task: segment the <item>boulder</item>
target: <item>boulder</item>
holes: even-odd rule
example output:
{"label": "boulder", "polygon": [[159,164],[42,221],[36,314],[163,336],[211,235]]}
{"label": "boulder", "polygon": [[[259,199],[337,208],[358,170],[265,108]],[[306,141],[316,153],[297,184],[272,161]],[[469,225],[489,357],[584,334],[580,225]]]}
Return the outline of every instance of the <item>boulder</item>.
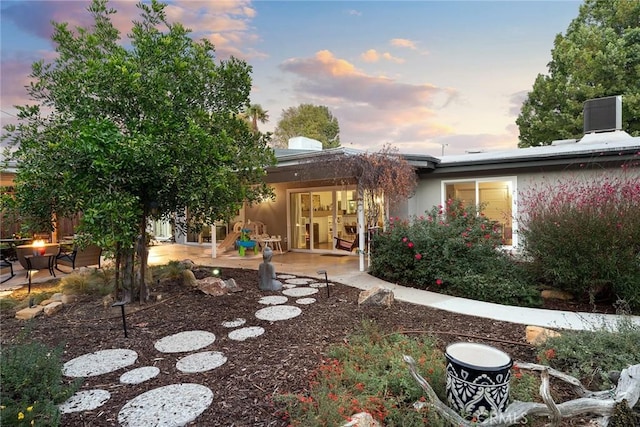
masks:
{"label": "boulder", "polygon": [[47,316],[51,316],[61,311],[63,307],[63,303],[58,301],[56,302],[52,302],[44,306],[44,314]]}
{"label": "boulder", "polygon": [[548,338],[560,336],[561,334],[557,331],[537,326],[526,326],[526,341],[530,344],[534,345],[538,345],[544,343]]}
{"label": "boulder", "polygon": [[380,285],[378,285],[368,290],[363,291],[359,294],[358,305],[383,305],[387,307],[390,307],[394,300],[394,295],[391,290]]}
{"label": "boulder", "polygon": [[61,298],[61,302],[64,304],[68,304],[72,303],[77,302],[79,298],[78,295],[72,294],[63,294]]}
{"label": "boulder", "polygon": [[190,269],[187,269],[182,271],[182,277],[183,285],[185,286],[192,287],[196,287],[198,286],[198,282],[194,274]]}
{"label": "boulder", "polygon": [[181,260],[179,264],[188,270],[192,270],[195,265],[195,264],[192,260],[188,259]]}
{"label": "boulder", "polygon": [[197,286],[199,290],[208,295],[217,296],[228,294],[229,290],[226,284],[222,279],[214,277],[206,277],[205,279],[199,280]]}
{"label": "boulder", "polygon": [[28,320],[32,319],[37,316],[44,311],[44,307],[40,305],[36,306],[22,309],[17,312],[16,313],[16,319],[23,320]]}
{"label": "boulder", "polygon": [[233,278],[231,278],[225,281],[226,288],[227,286],[228,291],[232,293],[241,292],[243,289],[238,286],[236,282]]}
{"label": "boulder", "polygon": [[371,414],[365,412],[361,412],[351,416],[351,421],[341,426],[344,427],[380,427],[380,424],[373,418]]}

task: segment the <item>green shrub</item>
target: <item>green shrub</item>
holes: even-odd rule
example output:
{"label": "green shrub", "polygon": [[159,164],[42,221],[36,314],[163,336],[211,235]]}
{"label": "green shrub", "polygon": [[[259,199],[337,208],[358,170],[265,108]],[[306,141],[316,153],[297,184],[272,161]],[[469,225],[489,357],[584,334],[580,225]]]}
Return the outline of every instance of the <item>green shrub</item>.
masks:
{"label": "green shrub", "polygon": [[542,184],[520,194],[521,217],[519,230],[523,240],[524,253],[530,258],[537,275],[554,286],[580,296],[589,296],[592,300],[600,293],[615,293],[618,298],[626,301],[633,310],[640,310],[640,214],[640,180],[637,174],[629,171],[618,176],[607,175],[587,182],[576,178]]}
{"label": "green shrub", "polygon": [[564,331],[561,336],[550,338],[540,346],[538,357],[541,362],[581,379],[588,388],[598,388],[605,389],[611,386],[610,381],[607,374],[611,371],[620,371],[628,366],[640,363],[640,326],[634,323],[627,317],[622,316],[618,321],[615,329],[606,324],[600,325],[593,331]]}
{"label": "green shrub", "polygon": [[497,225],[479,212],[480,207],[463,205],[462,201],[449,199],[444,207],[440,205],[413,221],[391,221],[386,231],[373,237],[370,271],[372,275],[394,283],[493,302],[505,304],[525,304],[535,306],[541,305],[536,288],[527,284],[525,271],[506,254],[499,249],[501,238]]}
{"label": "green shrub", "polygon": [[277,401],[285,402],[287,409],[283,414],[288,419],[291,426],[336,426],[344,424],[351,415],[365,411],[369,413],[377,420],[387,426],[443,426],[447,424],[431,411],[425,410],[418,411],[413,408],[413,403],[424,399],[422,390],[411,376],[402,356],[406,354],[414,357],[421,373],[429,382],[441,399],[445,396],[444,389],[445,381],[444,358],[430,337],[412,338],[400,334],[382,335],[375,325],[364,323],[362,332],[350,337],[347,344],[331,347],[328,352],[329,359],[325,360],[314,374],[310,382],[308,394],[274,396]]}
{"label": "green shrub", "polygon": [[74,272],[62,278],[60,282],[63,293],[74,294],[97,295],[102,296],[110,294],[113,290],[114,283],[112,274],[99,270],[88,273],[84,273]]}
{"label": "green shrub", "polygon": [[185,265],[178,261],[173,260],[164,265],[156,266],[155,265],[152,269],[153,276],[159,279],[171,279],[173,280],[182,278],[182,271],[186,269]]}
{"label": "green shrub", "polygon": [[2,387],[0,394],[0,417],[3,426],[57,426],[60,422],[60,415],[58,406],[71,396],[80,386],[82,380],[77,380],[72,383],[64,383],[62,375],[62,347],[51,349],[38,342],[30,342],[9,346],[5,346],[0,354],[1,363],[0,380]]}

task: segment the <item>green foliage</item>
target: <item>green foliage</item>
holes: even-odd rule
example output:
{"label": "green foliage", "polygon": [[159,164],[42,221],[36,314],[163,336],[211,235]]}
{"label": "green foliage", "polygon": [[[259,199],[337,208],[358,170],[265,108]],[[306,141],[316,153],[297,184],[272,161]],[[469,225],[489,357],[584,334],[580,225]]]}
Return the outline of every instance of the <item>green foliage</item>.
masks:
{"label": "green foliage", "polygon": [[288,417],[290,426],[336,426],[346,423],[351,415],[365,410],[377,420],[387,426],[443,426],[447,424],[431,411],[416,411],[412,406],[415,401],[423,400],[422,391],[410,374],[402,358],[403,354],[410,355],[416,360],[419,371],[427,379],[441,399],[444,398],[445,372],[444,357],[430,337],[412,338],[399,334],[383,335],[375,325],[364,323],[362,332],[350,337],[347,344],[332,347],[327,353],[329,357],[315,372],[309,386],[309,393],[305,395],[278,395],[275,400],[287,403],[287,410],[283,415]]}
{"label": "green foliage", "polygon": [[332,114],[326,106],[318,106],[310,104],[302,104],[297,107],[291,107],[283,111],[280,119],[274,132],[274,144],[276,147],[287,148],[289,138],[301,136],[314,139],[322,142],[323,149],[336,147],[340,146],[339,132],[340,132],[338,121]]}
{"label": "green foliage", "polygon": [[541,383],[540,377],[536,374],[529,372],[520,370],[520,369],[515,363],[512,369],[512,374],[510,378],[509,389],[509,397],[511,401],[532,402],[541,401],[541,397],[539,392],[539,388]]}
{"label": "green foliage", "polygon": [[114,284],[109,274],[96,272],[86,273],[76,273],[74,272],[60,279],[60,285],[64,294],[80,294],[105,296],[113,292],[113,288]]}
{"label": "green foliage", "polygon": [[620,371],[628,366],[640,363],[640,326],[634,323],[628,317],[621,317],[617,322],[615,331],[608,324],[596,325],[593,331],[563,331],[560,336],[550,338],[539,347],[538,356],[541,362],[561,371],[568,373],[580,379],[590,389],[606,389],[612,386],[607,374],[611,371]]}
{"label": "green foliage", "polygon": [[174,260],[165,265],[157,266],[153,267],[152,270],[154,276],[161,280],[166,279],[178,279],[182,277],[182,272],[186,269],[185,265],[179,262]]}
{"label": "green foliage", "polygon": [[[22,219],[34,229],[50,231],[52,218],[83,213],[79,231],[92,235],[96,244],[132,266],[137,236],[143,234],[148,217],[173,221],[179,228],[187,226],[173,213],[189,211],[191,221],[208,223],[230,217],[244,201],[252,202],[271,192],[263,181],[266,167],[274,164],[273,152],[267,145],[269,138],[249,128],[239,114],[249,102],[251,66],[236,58],[216,62],[214,46],[206,41],[195,41],[181,24],[168,22],[164,5],[155,1],[138,4],[141,16],[136,19],[125,48],[111,18],[116,11],[108,8],[106,0],[94,0],[88,10],[94,20],[90,27],[72,30],[67,23],[55,23],[52,38],[58,54],[52,63],[39,62],[33,63],[31,79],[35,83],[27,89],[35,105],[19,107],[20,124],[6,129],[8,142],[16,146],[12,159],[17,161],[16,203]],[[123,286],[133,289],[130,275],[122,277]],[[41,112],[41,107],[50,107],[54,111],[45,117]]]}
{"label": "green foliage", "polygon": [[540,304],[539,294],[536,288],[527,284],[525,272],[509,256],[498,249],[501,239],[496,224],[487,218],[474,206],[464,206],[461,200],[450,200],[443,206],[434,207],[424,215],[411,221],[391,221],[386,232],[374,236],[372,246],[371,274],[384,280],[403,285],[498,303],[535,306]]}
{"label": "green foliage", "polygon": [[580,296],[588,296],[593,300],[598,293],[613,293],[633,310],[640,310],[640,208],[640,187],[636,170],[618,175],[607,174],[593,180],[583,180],[575,178],[541,184],[520,194],[521,208],[520,232],[524,242],[523,247],[525,253],[532,261],[532,269],[534,273],[554,286]]}
{"label": "green foliage", "polygon": [[69,384],[64,381],[62,374],[62,359],[63,347],[51,349],[38,342],[31,342],[4,346],[0,355],[1,360],[0,381],[2,388],[0,394],[0,417],[3,426],[57,426],[60,422],[60,415],[58,406],[71,396],[81,386],[81,378]]}
{"label": "green foliage", "polygon": [[635,136],[640,135],[640,2],[624,0],[586,0],[580,8],[579,15],[572,21],[564,35],[558,35],[555,40],[548,75],[538,75],[516,122],[520,132],[520,147],[547,145],[556,139],[581,138],[583,134],[583,104],[586,100],[606,96],[623,95],[623,130]]}

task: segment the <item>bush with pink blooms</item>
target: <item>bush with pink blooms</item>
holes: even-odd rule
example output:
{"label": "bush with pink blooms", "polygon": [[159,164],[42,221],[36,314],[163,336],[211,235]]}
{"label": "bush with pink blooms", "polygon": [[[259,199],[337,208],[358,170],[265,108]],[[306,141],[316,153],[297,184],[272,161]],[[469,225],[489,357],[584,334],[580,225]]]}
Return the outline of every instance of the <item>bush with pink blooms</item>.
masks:
{"label": "bush with pink blooms", "polygon": [[640,177],[635,169],[628,169],[617,175],[609,173],[596,179],[587,180],[576,178],[542,184],[520,194],[520,233],[522,237],[524,252],[532,262],[533,270],[537,277],[553,286],[572,293],[577,297],[593,299],[604,297],[623,302],[635,312],[640,311]]}
{"label": "bush with pink blooms", "polygon": [[481,300],[505,304],[536,306],[540,305],[539,291],[527,282],[524,271],[506,254],[500,250],[501,236],[496,224],[481,213],[481,207],[464,205],[462,201],[450,199],[442,206],[436,206],[422,216],[409,221],[390,221],[386,230],[372,238],[370,274],[398,284]]}

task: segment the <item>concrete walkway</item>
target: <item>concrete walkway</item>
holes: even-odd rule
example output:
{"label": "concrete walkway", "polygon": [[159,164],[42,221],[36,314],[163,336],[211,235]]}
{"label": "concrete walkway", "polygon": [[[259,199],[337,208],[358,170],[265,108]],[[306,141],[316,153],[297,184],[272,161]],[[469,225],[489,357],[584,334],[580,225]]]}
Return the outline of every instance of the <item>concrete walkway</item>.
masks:
{"label": "concrete walkway", "polygon": [[[272,262],[279,274],[285,273],[304,276],[325,278],[317,272],[325,269],[329,282],[338,282],[364,290],[380,285],[392,289],[397,300],[431,307],[452,312],[521,324],[563,329],[584,330],[605,328],[616,329],[620,316],[591,313],[557,311],[507,306],[455,297],[401,286],[383,281],[359,270],[358,257],[353,255],[333,254],[326,255],[290,252],[282,254],[275,252]],[[210,245],[197,245],[161,244],[150,248],[149,263],[153,265],[165,264],[172,260],[191,259],[195,264],[223,268],[244,268],[257,270],[262,260],[261,254],[241,257],[235,252],[222,254],[216,258],[212,258]],[[0,291],[25,286],[27,282],[23,270],[18,270],[14,278],[0,285]],[[47,272],[39,271],[32,279],[33,284],[51,279]],[[630,320],[640,326],[640,316],[629,316]],[[19,264],[14,262],[14,268],[19,268]],[[38,289],[36,284],[32,289]]]}

